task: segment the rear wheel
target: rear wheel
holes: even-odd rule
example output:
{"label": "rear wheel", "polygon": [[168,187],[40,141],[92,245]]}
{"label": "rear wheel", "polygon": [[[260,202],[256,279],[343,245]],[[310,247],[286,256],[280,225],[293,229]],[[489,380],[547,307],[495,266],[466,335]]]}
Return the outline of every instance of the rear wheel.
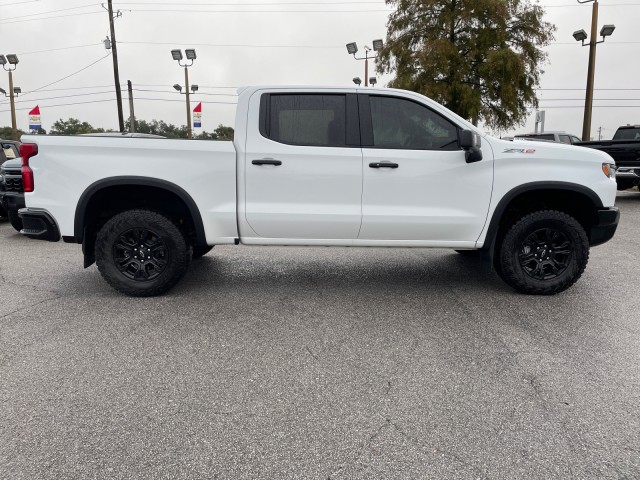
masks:
{"label": "rear wheel", "polygon": [[115,289],[130,296],[154,296],[164,293],[174,286],[186,272],[191,259],[192,252],[181,229],[169,218],[159,213],[146,210],[129,210],[112,217],[100,230],[97,235],[95,252],[97,266],[104,279]]}
{"label": "rear wheel", "polygon": [[579,279],[587,265],[589,254],[589,242],[583,227],[572,216],[556,211],[545,210],[529,214],[513,224],[506,234],[499,248],[497,261],[499,264],[498,273],[505,282],[517,290],[526,294],[549,295],[558,293],[570,287]]}

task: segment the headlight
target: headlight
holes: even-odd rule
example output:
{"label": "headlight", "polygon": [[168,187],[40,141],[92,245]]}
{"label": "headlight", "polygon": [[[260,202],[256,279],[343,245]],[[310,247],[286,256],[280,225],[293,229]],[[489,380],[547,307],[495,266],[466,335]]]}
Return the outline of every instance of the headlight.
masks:
{"label": "headlight", "polygon": [[602,166],[602,170],[605,175],[606,176],[610,178],[615,179],[616,175],[616,168],[615,164],[607,163],[603,163]]}

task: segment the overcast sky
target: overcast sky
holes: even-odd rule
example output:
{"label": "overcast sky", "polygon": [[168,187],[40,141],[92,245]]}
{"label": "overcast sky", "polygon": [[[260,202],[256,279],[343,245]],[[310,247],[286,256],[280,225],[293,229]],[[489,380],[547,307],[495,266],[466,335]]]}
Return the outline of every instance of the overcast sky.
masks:
{"label": "overcast sky", "polygon": [[[190,84],[199,84],[199,92],[192,97],[191,107],[202,101],[202,129],[212,131],[220,124],[233,126],[237,86],[261,84],[349,85],[354,76],[364,77],[364,61],[356,61],[346,52],[345,43],[356,41],[362,54],[364,46],[379,38],[385,39],[389,8],[381,1],[301,0],[194,0],[139,0],[130,2],[114,2],[114,9],[121,13],[115,22],[125,118],[129,113],[126,90],[127,79],[133,82],[136,118],[147,120],[155,119],[178,125],[186,124],[185,98],[171,87],[176,83],[184,85],[184,72],[171,57],[171,48],[195,48],[198,57],[189,69]],[[112,57],[102,42],[109,34],[108,14],[100,4],[82,0],[0,0],[0,54],[17,53],[19,60],[13,83],[24,92],[16,100],[18,129],[28,130],[28,111],[39,104],[44,128],[49,130],[54,121],[74,117],[98,127],[118,129]],[[610,138],[619,124],[640,123],[640,37],[636,36],[640,14],[640,0],[605,0],[600,2],[598,30],[605,24],[616,24],[615,34],[597,47],[592,136],[598,138],[598,128],[602,126],[602,138]],[[547,9],[545,19],[557,26],[556,39],[548,48],[549,61],[542,76],[539,98],[546,113],[545,130],[563,130],[581,136],[589,47],[583,47],[571,37],[575,29],[590,32],[592,4],[579,4],[574,0],[550,0],[541,4]],[[0,126],[11,126],[8,98],[0,99]],[[525,125],[509,132],[492,132],[504,135],[534,130],[534,111]],[[0,87],[9,91],[7,72],[0,72]],[[385,85],[385,78],[380,78],[378,87]],[[370,77],[375,66],[370,62]]]}

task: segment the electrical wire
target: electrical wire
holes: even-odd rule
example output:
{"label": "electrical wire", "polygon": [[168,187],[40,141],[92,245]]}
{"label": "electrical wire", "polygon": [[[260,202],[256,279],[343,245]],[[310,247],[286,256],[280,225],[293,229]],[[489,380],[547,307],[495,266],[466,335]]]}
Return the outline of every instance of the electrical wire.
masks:
{"label": "electrical wire", "polygon": [[89,15],[103,14],[103,12],[87,12],[83,13],[80,13],[63,15],[46,17],[29,19],[18,20],[8,21],[3,21],[5,20],[0,21],[0,24],[13,24],[27,22],[42,20],[56,19],[59,18],[71,17]]}
{"label": "electrical wire", "polygon": [[70,74],[60,79],[43,86],[30,91],[23,94],[23,95],[27,95],[38,91],[67,79],[87,69],[105,59],[111,55],[108,54],[102,57],[77,71]]}
{"label": "electrical wire", "polygon": [[17,52],[20,56],[33,54],[53,52],[54,51],[68,50],[72,49],[88,47],[92,46],[101,45],[103,44],[102,40],[101,42],[90,44],[81,45],[65,47],[54,48],[52,49],[43,50],[28,52]]}
{"label": "electrical wire", "polygon": [[344,49],[344,46],[311,45],[269,45],[259,44],[261,45],[253,44],[219,44],[197,43],[188,43],[183,41],[179,42],[159,42],[137,41],[126,41],[118,40],[118,44],[132,44],[155,45],[166,45],[187,44],[194,47],[203,46],[213,47],[250,48],[288,48],[321,49]]}
{"label": "electrical wire", "polygon": [[45,15],[67,11],[74,10],[91,7],[95,7],[97,5],[94,3],[90,4],[87,4],[80,6],[73,7],[51,11],[30,14],[13,17],[3,18],[3,21],[19,19],[36,16]]}

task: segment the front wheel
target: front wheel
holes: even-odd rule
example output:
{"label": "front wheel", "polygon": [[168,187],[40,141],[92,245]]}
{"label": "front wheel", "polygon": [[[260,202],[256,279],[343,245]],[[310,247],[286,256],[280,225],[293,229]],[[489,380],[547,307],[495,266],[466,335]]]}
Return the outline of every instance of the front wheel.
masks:
{"label": "front wheel", "polygon": [[192,252],[183,232],[171,219],[159,213],[146,210],[129,210],[114,216],[101,228],[97,235],[95,247],[96,263],[104,279],[115,289],[130,296],[142,297],[159,295],[166,292],[176,284],[186,272],[191,259]]}
{"label": "front wheel", "polygon": [[506,234],[499,248],[497,260],[499,264],[498,273],[505,282],[520,292],[539,295],[551,295],[566,290],[578,280],[586,268],[589,255],[589,242],[586,234],[579,222],[569,215],[558,211],[545,210],[528,214],[512,225]]}

